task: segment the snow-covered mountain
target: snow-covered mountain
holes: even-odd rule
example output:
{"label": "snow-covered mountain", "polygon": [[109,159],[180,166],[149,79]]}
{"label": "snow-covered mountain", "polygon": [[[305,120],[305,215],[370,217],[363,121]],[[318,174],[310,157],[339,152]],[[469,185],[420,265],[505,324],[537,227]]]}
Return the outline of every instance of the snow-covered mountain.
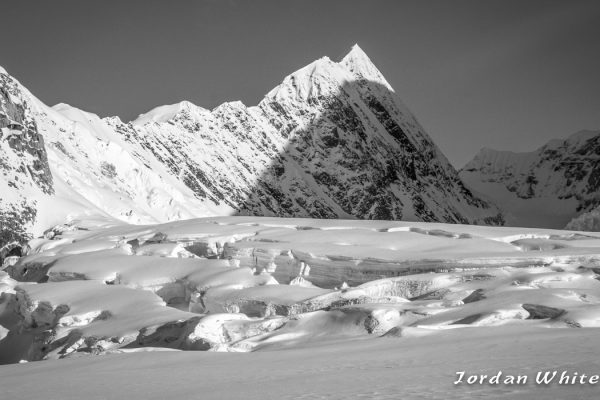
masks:
{"label": "snow-covered mountain", "polygon": [[39,133],[35,118],[21,86],[0,67],[0,170],[3,174],[0,178],[0,248],[4,243],[20,239],[27,232],[27,226],[32,224],[36,220],[37,208],[38,204],[36,198],[41,195],[51,195],[55,194],[53,179],[49,166],[43,136]]}
{"label": "snow-covered mountain", "polygon": [[[600,204],[600,131],[583,130],[563,140],[553,140],[533,152],[518,153],[483,149],[461,170],[460,175],[468,186],[494,200],[505,212],[508,225],[562,228],[575,217],[593,209]],[[588,230],[592,229],[593,212],[586,217],[582,216],[578,225],[569,225],[571,229],[584,229],[584,218],[587,222]]]}
{"label": "snow-covered mountain", "polygon": [[0,120],[1,132],[0,175],[0,209],[3,244],[13,239],[21,240],[29,233],[38,234],[47,228],[76,216],[95,215],[104,218],[115,218],[136,223],[153,222],[192,217],[207,211],[194,201],[194,195],[183,183],[167,174],[161,175],[160,164],[144,165],[115,131],[97,116],[63,105],[50,108],[43,104],[13,78],[0,70],[1,93]]}
{"label": "snow-covered mountain", "polygon": [[4,70],[0,70],[2,138],[1,189],[2,231],[13,225],[25,226],[25,231],[37,234],[49,226],[82,214],[116,218],[132,223],[154,223],[193,217],[230,214],[334,218],[392,219],[487,224],[503,224],[503,217],[496,207],[472,194],[463,184],[457,173],[366,55],[357,45],[339,63],[324,57],[288,76],[256,106],[247,107],[240,102],[225,103],[210,111],[186,102],[159,107],[126,124],[117,117],[103,118],[64,104],[47,107]]}
{"label": "snow-covered mountain", "polygon": [[584,213],[574,218],[566,225],[565,229],[570,229],[583,231],[587,231],[600,232],[600,205],[590,211]]}

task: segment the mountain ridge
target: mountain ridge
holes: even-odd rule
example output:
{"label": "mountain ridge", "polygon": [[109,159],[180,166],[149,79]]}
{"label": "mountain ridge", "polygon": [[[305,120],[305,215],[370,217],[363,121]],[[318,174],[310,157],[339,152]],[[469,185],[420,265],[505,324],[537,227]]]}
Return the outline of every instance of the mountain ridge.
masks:
{"label": "mountain ridge", "polygon": [[[18,100],[29,106],[29,118],[35,122],[35,131],[43,140],[53,187],[61,190],[54,194],[35,191],[37,215],[35,222],[29,221],[27,230],[36,235],[51,224],[92,214],[132,223],[154,223],[203,216],[232,214],[332,218],[397,219],[502,225],[504,217],[495,206],[473,195],[463,184],[456,171],[361,48],[356,45],[339,63],[323,57],[287,76],[256,105],[249,107],[238,101],[223,103],[210,111],[186,101],[154,108],[126,123],[118,117],[101,117],[62,103],[47,107],[10,75],[1,73],[7,87],[9,81],[16,93],[4,106]],[[7,185],[15,179],[26,182],[34,178],[26,173],[13,175],[6,169],[3,180]],[[0,200],[0,210],[5,210],[5,199]]]}
{"label": "mountain ridge", "polygon": [[460,176],[469,186],[486,197],[496,199],[496,203],[506,212],[509,223],[524,226],[563,228],[572,220],[580,215],[592,210],[600,204],[600,130],[581,130],[563,139],[553,139],[535,150],[528,152],[501,151],[484,148],[460,170]]}

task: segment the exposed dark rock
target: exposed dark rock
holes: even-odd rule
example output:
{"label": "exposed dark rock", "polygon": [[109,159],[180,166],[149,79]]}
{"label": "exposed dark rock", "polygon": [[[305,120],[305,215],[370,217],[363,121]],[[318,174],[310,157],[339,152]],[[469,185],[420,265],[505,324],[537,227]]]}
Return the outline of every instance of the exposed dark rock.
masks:
{"label": "exposed dark rock", "polygon": [[26,257],[22,258],[15,264],[7,268],[6,272],[14,279],[21,282],[33,282],[42,283],[48,281],[48,270],[55,264],[57,259],[53,257],[47,257],[45,256],[32,259]]}
{"label": "exposed dark rock", "polygon": [[522,307],[529,313],[529,317],[526,319],[555,319],[561,316],[567,312],[563,309],[534,304],[523,304]]}
{"label": "exposed dark rock", "polygon": [[392,328],[382,335],[381,337],[402,337],[402,331],[403,331],[402,327],[397,326]]}
{"label": "exposed dark rock", "polygon": [[145,243],[151,244],[158,243],[162,243],[166,241],[167,239],[167,235],[161,232],[158,232],[150,238],[145,241]]}
{"label": "exposed dark rock", "polygon": [[135,252],[140,246],[140,242],[138,238],[127,241],[126,243],[130,245],[133,252]]}
{"label": "exposed dark rock", "polygon": [[568,327],[573,328],[582,328],[582,325],[579,323],[570,319],[565,319],[563,320]]}
{"label": "exposed dark rock", "polygon": [[474,291],[468,296],[462,300],[465,304],[473,302],[479,301],[486,298],[484,294],[483,295],[484,291],[483,289],[478,289]]}
{"label": "exposed dark rock", "polygon": [[468,325],[473,323],[476,322],[481,319],[483,315],[481,314],[474,314],[459,320],[452,323],[452,325],[463,324]]}
{"label": "exposed dark rock", "polygon": [[[188,349],[187,337],[193,332],[201,317],[196,317],[183,321],[177,321],[154,328],[145,328],[141,330],[136,340],[126,347],[163,347],[179,349]],[[193,350],[206,350],[210,349],[210,344],[199,341],[194,346]]]}

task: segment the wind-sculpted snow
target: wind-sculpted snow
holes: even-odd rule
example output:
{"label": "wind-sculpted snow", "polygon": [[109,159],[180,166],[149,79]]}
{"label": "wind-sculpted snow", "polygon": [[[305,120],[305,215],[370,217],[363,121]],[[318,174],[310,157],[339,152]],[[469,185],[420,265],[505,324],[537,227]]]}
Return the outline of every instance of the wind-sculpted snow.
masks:
{"label": "wind-sculpted snow", "polygon": [[30,241],[28,253],[0,274],[0,353],[2,362],[73,357],[139,349],[169,348],[178,350],[255,351],[313,345],[322,342],[374,337],[401,338],[415,334],[443,334],[444,329],[506,325],[554,328],[600,327],[600,235],[570,231],[385,221],[328,220],[239,217],[215,217],[152,225],[138,226],[86,219],[53,228],[47,236]]}

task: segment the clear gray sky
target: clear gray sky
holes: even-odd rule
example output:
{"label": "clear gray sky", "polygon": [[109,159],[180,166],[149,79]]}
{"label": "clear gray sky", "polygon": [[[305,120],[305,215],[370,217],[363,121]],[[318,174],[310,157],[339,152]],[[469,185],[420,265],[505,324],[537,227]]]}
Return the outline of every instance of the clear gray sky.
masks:
{"label": "clear gray sky", "polygon": [[286,75],[323,55],[339,60],[356,42],[364,49],[455,166],[462,167],[482,146],[519,151],[532,150],[550,139],[564,137],[581,129],[600,129],[600,1],[594,0],[409,0],[329,0],[300,1],[266,0],[159,1],[149,0],[54,0],[50,1],[10,0],[0,5],[0,64],[50,106],[61,101],[103,116],[118,115],[127,121],[153,107],[186,99],[209,109],[225,101],[238,100],[253,106]]}

